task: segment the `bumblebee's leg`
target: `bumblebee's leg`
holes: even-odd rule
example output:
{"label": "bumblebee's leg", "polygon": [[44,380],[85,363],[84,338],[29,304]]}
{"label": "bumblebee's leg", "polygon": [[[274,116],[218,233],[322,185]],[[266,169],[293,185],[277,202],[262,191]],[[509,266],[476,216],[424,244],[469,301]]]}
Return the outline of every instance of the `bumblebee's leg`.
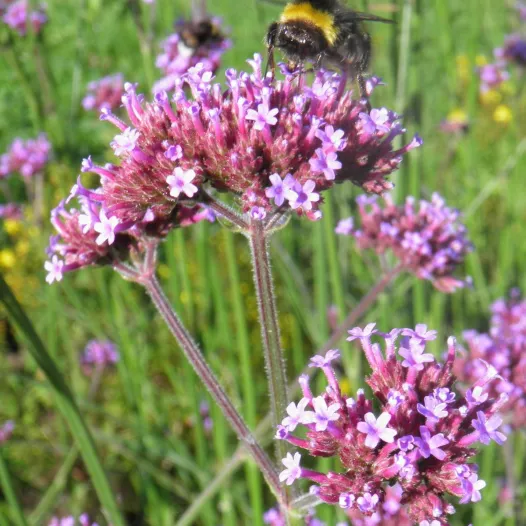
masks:
{"label": "bumblebee's leg", "polygon": [[301,90],[303,88],[305,81],[305,76],[308,71],[305,67],[305,65],[302,61],[301,63],[289,63],[289,69],[295,68],[297,70],[298,82],[298,86]]}
{"label": "bumblebee's leg", "polygon": [[265,66],[264,76],[265,78],[270,68],[271,74],[272,72],[272,77],[275,77],[275,68],[274,51],[274,47],[270,45],[267,49],[267,55],[268,53],[266,68]]}
{"label": "bumblebee's leg", "polygon": [[265,38],[265,42],[267,46],[267,50],[268,58],[265,70],[265,77],[269,69],[272,73],[273,78],[275,75],[275,69],[274,52],[276,37],[278,29],[278,24],[274,22],[270,25]]}
{"label": "bumblebee's leg", "polygon": [[366,102],[366,107],[368,112],[370,112],[372,108],[370,103],[368,93],[367,95],[366,81],[364,77],[362,72],[357,73],[357,80],[360,92],[361,98],[365,100]]}
{"label": "bumblebee's leg", "polygon": [[371,109],[368,97],[364,75],[368,68],[371,56],[371,38],[369,34],[364,32],[356,32],[346,41],[347,53],[347,57],[349,65],[349,71],[351,78],[355,78],[358,84],[361,98],[366,99],[368,111]]}
{"label": "bumblebee's leg", "polygon": [[358,69],[357,79],[360,91],[361,97],[367,101],[367,108],[369,112],[371,108],[368,93],[367,95],[366,82],[364,77],[364,73],[368,70],[371,57],[371,36],[367,33],[363,33],[361,36],[361,44],[360,48],[361,54],[361,58],[359,62]]}

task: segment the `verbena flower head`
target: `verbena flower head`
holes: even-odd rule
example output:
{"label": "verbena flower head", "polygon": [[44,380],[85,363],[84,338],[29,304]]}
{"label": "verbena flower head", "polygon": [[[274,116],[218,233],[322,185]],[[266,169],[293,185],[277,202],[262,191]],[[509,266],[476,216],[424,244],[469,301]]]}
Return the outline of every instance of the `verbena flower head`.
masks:
{"label": "verbena flower head", "polygon": [[[301,422],[292,430],[286,418],[278,428],[276,436],[306,451],[303,455],[297,452],[282,461],[286,467],[279,477],[289,484],[302,477],[318,484],[315,493],[322,501],[362,513],[366,518],[382,512],[390,491],[387,487],[397,483],[403,492],[400,497],[412,522],[427,521],[432,524],[447,525],[447,515],[455,510],[445,499],[446,494],[458,497],[461,503],[479,501],[485,482],[478,479],[476,464],[467,461],[477,453],[478,444],[493,440],[500,444],[507,438],[499,430],[499,418],[495,413],[508,399],[504,393],[496,400],[489,398],[473,405],[452,389],[455,379],[452,373],[455,357],[455,340],[449,339],[447,358],[444,364],[438,363],[426,349],[427,342],[435,338],[435,333],[421,324],[414,329],[396,329],[386,334],[377,331],[372,323],[364,329],[358,328],[349,331],[349,340],[359,339],[372,372],[366,380],[376,400],[367,397],[363,389],[359,389],[355,397],[351,398],[343,394],[331,363],[334,353],[328,359],[317,357],[310,363],[321,368],[328,381],[328,387],[318,397],[312,393],[307,375],[299,377],[304,399],[299,403],[304,409],[296,418]],[[338,457],[342,467],[339,472],[321,473],[308,468],[306,456],[323,457]],[[490,387],[495,375],[489,374],[476,383],[485,392]],[[326,408],[336,408],[324,427],[317,426],[320,420],[326,420]],[[372,338],[384,339],[385,350],[376,342]]]}
{"label": "verbena flower head", "polygon": [[107,76],[95,81],[90,82],[87,87],[87,93],[82,102],[82,105],[85,110],[101,110],[105,108],[110,110],[114,110],[120,106],[122,97],[124,93],[124,82],[122,74],[118,73],[113,75]]}
{"label": "verbena flower head", "polygon": [[522,299],[518,291],[513,291],[509,299],[500,299],[491,306],[492,315],[489,333],[482,333],[472,330],[463,333],[467,348],[457,361],[455,371],[460,380],[468,386],[477,383],[491,371],[500,376],[491,384],[490,389],[484,391],[477,387],[466,390],[466,397],[471,404],[481,401],[486,397],[496,397],[505,392],[509,400],[501,411],[507,422],[517,428],[524,427],[526,423],[526,301]]}
{"label": "verbena flower head", "polygon": [[106,110],[101,117],[115,124],[119,131],[111,145],[121,163],[103,168],[94,165],[90,158],[84,161],[82,170],[94,172],[101,176],[100,199],[108,213],[124,224],[140,222],[148,210],[157,218],[168,218],[181,198],[199,200],[199,191],[206,183],[219,190],[231,192],[240,198],[244,211],[256,210],[258,216],[282,206],[315,219],[319,217],[320,194],[338,182],[349,180],[371,192],[380,193],[392,186],[385,178],[399,166],[405,152],[421,144],[418,138],[400,149],[393,150],[393,139],[404,131],[394,113],[384,109],[367,113],[364,101],[356,101],[345,87],[345,79],[334,73],[318,72],[312,85],[306,86],[298,76],[286,72],[284,81],[262,76],[262,58],[258,54],[251,62],[253,74],[227,70],[227,90],[213,81],[213,75],[199,64],[177,83],[175,94],[171,98],[164,92],[158,93],[153,103],[145,103],[133,85],[127,84],[123,100],[131,125],[125,123]]}
{"label": "verbena flower head", "polygon": [[118,362],[119,356],[116,345],[112,342],[108,340],[90,340],[87,344],[81,356],[81,363],[87,372],[89,372],[95,368],[103,368],[109,365],[112,365]]}
{"label": "verbena flower head", "polygon": [[388,195],[384,198],[384,206],[380,206],[376,198],[360,196],[357,200],[361,225],[357,227],[348,219],[341,221],[336,230],[337,233],[354,236],[360,250],[372,248],[380,255],[390,250],[397,258],[404,269],[413,273],[421,279],[430,280],[436,288],[444,292],[452,292],[457,288],[465,286],[470,281],[459,279],[453,276],[454,271],[464,260],[467,254],[473,249],[467,237],[466,227],[460,222],[460,213],[456,210],[449,208],[438,194],[433,194],[431,201],[422,200],[417,203],[413,197],[407,198],[404,205],[396,206]]}
{"label": "verbena flower head", "polygon": [[516,33],[518,34],[512,34],[507,36],[502,47],[495,50],[496,57],[504,61],[513,63],[521,67],[526,67],[526,39],[523,35]]}
{"label": "verbena flower head", "polygon": [[156,58],[156,65],[162,72],[163,78],[156,82],[153,89],[154,93],[172,90],[183,75],[198,64],[202,64],[203,69],[213,74],[220,68],[222,54],[231,47],[231,41],[225,36],[225,32],[222,26],[222,19],[218,17],[211,17],[198,20],[179,20],[175,25],[175,33],[169,36],[162,44],[163,52]]}
{"label": "verbena flower head", "polygon": [[13,141],[7,152],[0,157],[0,178],[6,177],[14,173],[20,173],[24,178],[29,178],[42,171],[45,167],[49,160],[51,151],[51,145],[45,134],[41,134],[35,139],[25,140],[18,138]]}
{"label": "verbena flower head", "polygon": [[62,518],[57,517],[53,517],[47,526],[98,526],[98,523],[92,522],[87,514],[83,514],[76,518],[73,515]]}
{"label": "verbena flower head", "polygon": [[4,10],[0,9],[3,12],[2,17],[3,22],[9,26],[19,34],[21,35],[25,35],[27,31],[27,27],[28,23],[31,24],[35,33],[39,33],[44,25],[47,21],[47,17],[44,4],[40,4],[36,9],[32,10],[29,4],[28,0],[16,0],[8,5]]}
{"label": "verbena flower head", "polygon": [[5,422],[0,427],[0,444],[2,444],[8,441],[11,437],[14,430],[15,425],[13,421],[10,420]]}
{"label": "verbena flower head", "polygon": [[498,88],[501,84],[509,79],[510,75],[504,68],[504,64],[501,62],[496,62],[498,63],[487,64],[478,68],[478,73],[481,80],[480,89],[482,93],[486,92],[492,89]]}

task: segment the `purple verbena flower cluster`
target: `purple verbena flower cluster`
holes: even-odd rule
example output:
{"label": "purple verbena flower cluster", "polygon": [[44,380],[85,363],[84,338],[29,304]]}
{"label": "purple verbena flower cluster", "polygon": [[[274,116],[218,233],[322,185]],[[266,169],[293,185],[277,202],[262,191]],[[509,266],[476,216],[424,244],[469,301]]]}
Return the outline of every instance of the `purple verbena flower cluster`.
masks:
{"label": "purple verbena flower cluster", "polygon": [[100,369],[118,362],[119,356],[116,345],[112,342],[108,340],[90,340],[87,344],[81,356],[81,363],[85,371],[88,373],[96,368]]}
{"label": "purple verbena flower cluster", "polygon": [[[283,206],[315,219],[319,217],[320,192],[329,188],[336,182],[350,180],[371,192],[381,193],[392,186],[385,178],[400,164],[404,153],[420,144],[418,137],[397,151],[393,149],[392,139],[404,132],[394,113],[384,109],[366,113],[365,102],[352,99],[344,78],[332,73],[318,72],[312,86],[304,86],[301,78],[288,73],[281,82],[262,74],[262,58],[258,55],[250,62],[254,70],[252,74],[227,70],[227,90],[212,82],[214,76],[201,65],[191,68],[183,80],[179,80],[171,100],[165,92],[157,93],[154,103],[145,103],[132,84],[126,84],[123,99],[132,127],[105,109],[101,118],[116,125],[119,131],[111,145],[121,164],[102,167],[94,165],[90,157],[83,162],[82,171],[100,174],[102,186],[96,197],[110,217],[115,217],[128,228],[142,220],[148,211],[157,219],[167,219],[179,200],[199,199],[200,190],[207,181],[214,188],[231,192],[241,198],[244,211],[255,211],[262,216],[268,211]],[[184,88],[190,88],[191,98]]]}
{"label": "purple verbena flower cluster", "polygon": [[503,46],[495,50],[496,57],[501,60],[508,63],[513,63],[523,68],[526,67],[526,38],[521,33],[514,33],[506,37]]}
{"label": "purple verbena flower cluster", "polygon": [[163,78],[156,82],[153,88],[154,93],[172,90],[183,75],[187,73],[190,69],[200,63],[204,70],[213,74],[220,68],[222,54],[231,47],[231,42],[225,35],[222,25],[222,20],[218,16],[194,21],[190,20],[181,20],[175,23],[175,33],[169,36],[162,44],[163,50],[156,60],[156,65],[162,72]]}
{"label": "purple verbena flower cluster", "polygon": [[206,433],[208,434],[212,431],[213,427],[213,420],[210,413],[210,407],[207,401],[203,399],[199,406],[199,413],[202,420],[203,427]]}
{"label": "purple verbena flower cluster", "polygon": [[[455,510],[443,497],[449,494],[460,498],[460,503],[479,502],[485,482],[478,479],[477,465],[466,462],[477,453],[476,442],[488,443],[491,439],[501,445],[507,438],[498,429],[501,420],[496,413],[507,400],[507,395],[501,394],[498,400],[486,397],[472,404],[453,390],[454,377],[452,373],[455,357],[455,340],[449,339],[446,363],[440,365],[426,349],[427,342],[436,339],[436,331],[428,331],[426,325],[419,325],[414,329],[394,329],[388,333],[378,332],[373,324],[350,330],[348,340],[359,339],[372,372],[366,380],[380,409],[373,412],[373,400],[367,398],[364,389],[359,389],[354,399],[342,393],[331,362],[339,358],[338,350],[328,351],[326,355],[313,357],[309,366],[321,368],[329,384],[320,396],[312,394],[307,374],[298,379],[304,395],[298,404],[292,403],[287,407],[288,415],[278,428],[276,437],[307,451],[308,455],[316,457],[338,457],[342,466],[341,472],[322,473],[302,466],[301,453],[288,454],[283,463],[286,469],[279,475],[288,485],[301,478],[316,482],[315,493],[323,502],[337,505],[346,510],[356,509],[366,516],[372,516],[386,501],[386,486],[398,483],[402,489],[401,501],[406,505],[408,515],[413,522],[448,525],[447,515]],[[485,393],[496,376],[491,370],[473,386]],[[385,341],[385,351],[371,339],[375,335]]]}
{"label": "purple verbena flower cluster", "polygon": [[7,442],[11,437],[14,430],[15,425],[13,421],[9,420],[8,420],[1,426],[0,427],[0,444]]}
{"label": "purple verbena flower cluster", "polygon": [[505,64],[501,61],[496,61],[498,62],[483,65],[477,69],[481,83],[480,85],[480,89],[483,93],[492,89],[496,89],[510,78],[510,74],[505,69]]}
{"label": "purple verbena flower cluster", "polygon": [[87,514],[82,514],[76,520],[75,516],[69,516],[62,518],[57,517],[53,517],[47,526],[98,526],[98,523],[92,522]]}
{"label": "purple verbena flower cluster", "polygon": [[16,0],[12,2],[4,2],[0,3],[0,12],[3,22],[9,26],[15,31],[22,36],[26,34],[28,24],[31,24],[35,33],[39,33],[47,21],[47,17],[46,13],[45,4],[41,4],[32,10],[28,0]]}
{"label": "purple verbena flower cluster", "polygon": [[22,209],[20,205],[15,203],[7,203],[0,206],[0,218],[5,219],[9,219],[18,220],[22,219],[23,215]]}
{"label": "purple verbena flower cluster", "polygon": [[[522,68],[526,68],[526,38],[523,32],[517,32],[506,36],[502,46],[494,49],[495,62],[478,68],[478,72],[481,80],[481,91],[484,92],[490,89],[498,88],[501,84],[509,79],[510,75],[506,68],[509,64],[514,64]],[[517,9],[521,21],[526,21],[526,8],[524,3],[518,2]]]}
{"label": "purple verbena flower cluster", "polygon": [[384,196],[384,207],[379,206],[376,198],[361,196],[357,198],[361,224],[361,228],[355,228],[353,218],[341,220],[336,229],[337,233],[354,237],[360,250],[373,248],[379,255],[389,250],[397,257],[404,269],[414,273],[418,278],[430,280],[436,288],[444,292],[451,292],[466,285],[469,281],[458,279],[452,275],[454,271],[464,260],[467,254],[473,249],[467,237],[466,227],[460,222],[460,212],[446,206],[444,200],[437,194],[433,194],[431,201],[422,200],[417,204],[413,197],[408,197],[403,205],[398,206],[394,204],[389,195]]}
{"label": "purple verbena flower cluster", "polygon": [[365,515],[357,508],[349,508],[348,515],[351,520],[352,526],[412,526],[413,523],[409,517],[406,508],[402,505],[401,500],[403,493],[403,488],[398,484],[386,487],[384,501],[372,515]]}
{"label": "purple verbena flower cluster", "polygon": [[87,87],[87,93],[82,102],[82,105],[85,110],[96,110],[100,111],[105,108],[110,110],[114,110],[120,106],[122,97],[124,93],[124,82],[122,73],[107,76],[95,81],[90,82]]}
{"label": "purple verbena flower cluster", "polygon": [[468,389],[465,394],[467,401],[473,404],[488,397],[496,397],[504,392],[509,398],[508,403],[501,409],[506,418],[506,422],[516,428],[520,428],[526,426],[526,301],[521,299],[519,291],[513,291],[509,299],[501,299],[494,303],[491,308],[492,314],[489,333],[480,333],[474,330],[466,331],[463,336],[467,346],[465,351],[456,362],[455,373],[459,379],[467,385],[475,383],[491,371],[499,375],[498,379],[492,383],[490,389],[484,392],[479,388]]}
{"label": "purple verbena flower cluster", "polygon": [[19,173],[25,178],[29,178],[42,171],[50,159],[51,145],[45,134],[41,134],[35,139],[25,140],[18,138],[13,141],[7,152],[0,156],[0,179],[7,177],[14,173]]}

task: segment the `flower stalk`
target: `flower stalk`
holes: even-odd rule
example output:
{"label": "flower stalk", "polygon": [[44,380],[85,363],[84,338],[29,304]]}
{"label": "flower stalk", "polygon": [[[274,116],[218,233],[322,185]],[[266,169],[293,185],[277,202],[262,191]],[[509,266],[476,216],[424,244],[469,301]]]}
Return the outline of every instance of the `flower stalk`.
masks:
{"label": "flower stalk", "polygon": [[197,345],[171,306],[155,275],[156,251],[155,243],[147,247],[143,265],[136,261],[136,269],[124,264],[114,264],[114,269],[118,271],[122,276],[143,286],[160,314],[194,369],[211,395],[219,406],[234,431],[262,472],[267,482],[280,501],[283,502],[283,493],[274,464],[257,441],[234,406],[232,402],[221,386]]}
{"label": "flower stalk", "polygon": [[[248,233],[251,251],[254,276],[254,281],[258,303],[259,317],[269,390],[272,420],[273,424],[279,423],[280,415],[283,415],[288,404],[288,396],[286,366],[281,347],[279,325],[268,248],[268,235],[265,231],[264,222],[252,219]],[[276,446],[276,453],[279,459],[284,457],[288,449],[279,440]]]}

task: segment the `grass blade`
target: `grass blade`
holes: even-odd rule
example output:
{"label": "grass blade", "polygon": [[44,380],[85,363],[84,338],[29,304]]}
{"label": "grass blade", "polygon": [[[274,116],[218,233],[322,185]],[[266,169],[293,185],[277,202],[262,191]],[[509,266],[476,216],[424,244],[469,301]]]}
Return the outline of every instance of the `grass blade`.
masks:
{"label": "grass blade", "polygon": [[0,483],[4,496],[8,503],[16,526],[28,526],[26,519],[25,519],[22,507],[18,499],[14,488],[11,479],[7,465],[2,451],[0,448]]}
{"label": "grass blade", "polygon": [[28,350],[39,366],[52,386],[56,399],[57,407],[65,419],[78,446],[96,492],[113,525],[114,526],[125,526],[124,520],[120,512],[103,467],[96,450],[94,442],[70,391],[54,361],[49,354],[22,307],[1,275],[0,276],[0,299],[4,305],[11,320],[18,328],[29,344]]}

